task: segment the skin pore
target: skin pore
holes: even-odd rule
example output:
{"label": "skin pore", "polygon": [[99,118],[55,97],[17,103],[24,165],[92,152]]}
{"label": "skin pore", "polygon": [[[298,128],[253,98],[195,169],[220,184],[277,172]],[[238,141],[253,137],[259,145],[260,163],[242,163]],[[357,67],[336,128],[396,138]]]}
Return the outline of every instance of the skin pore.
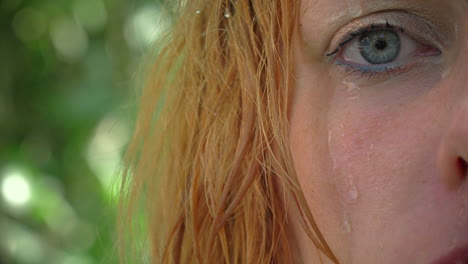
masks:
{"label": "skin pore", "polygon": [[[414,264],[446,264],[457,263],[457,255],[468,254],[468,183],[466,168],[468,155],[468,2],[462,0],[303,0],[296,52],[296,71],[297,85],[291,100],[290,116],[290,142],[295,167],[310,208],[322,233],[340,262],[347,264],[403,263]],[[360,51],[359,34],[371,34],[376,30],[391,31],[400,36],[401,51],[395,60],[386,64],[375,65],[364,60]],[[303,263],[328,263],[313,248],[312,244],[296,223],[294,229]]]}

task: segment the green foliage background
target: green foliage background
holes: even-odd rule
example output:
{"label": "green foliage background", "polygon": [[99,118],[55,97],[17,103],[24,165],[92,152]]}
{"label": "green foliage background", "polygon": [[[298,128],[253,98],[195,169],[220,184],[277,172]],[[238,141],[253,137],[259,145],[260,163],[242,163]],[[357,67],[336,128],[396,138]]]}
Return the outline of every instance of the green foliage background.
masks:
{"label": "green foliage background", "polygon": [[46,263],[74,264],[117,263],[115,244],[115,220],[116,194],[112,183],[118,181],[116,172],[122,152],[130,133],[135,99],[135,83],[141,56],[146,52],[158,35],[160,28],[159,3],[153,0],[0,0],[0,264],[23,264]]}

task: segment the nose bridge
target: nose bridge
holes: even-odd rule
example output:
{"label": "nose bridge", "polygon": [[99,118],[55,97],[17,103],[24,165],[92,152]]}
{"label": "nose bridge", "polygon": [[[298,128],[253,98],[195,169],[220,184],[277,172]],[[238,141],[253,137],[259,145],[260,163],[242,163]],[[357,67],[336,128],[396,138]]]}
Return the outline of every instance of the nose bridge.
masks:
{"label": "nose bridge", "polygon": [[468,101],[468,36],[468,24],[463,29],[463,31],[459,32],[458,39],[459,40],[458,45],[454,46],[454,56],[455,60],[450,70],[449,69],[450,73],[447,77],[450,79],[448,81],[451,86],[459,92],[456,93],[463,96],[463,101]]}
{"label": "nose bridge", "polygon": [[[446,69],[446,71],[443,75],[442,85],[446,87],[451,95],[449,95],[451,104],[446,106],[450,109],[452,109],[450,117],[451,121],[452,121],[449,127],[449,130],[460,130],[460,126],[468,121],[468,36],[468,28],[466,33],[464,32],[458,36],[458,43],[452,47],[451,54],[452,60],[447,64],[451,65]],[[468,128],[468,123],[466,125]],[[466,136],[468,139],[468,134]]]}
{"label": "nose bridge", "polygon": [[[455,124],[454,125],[461,125],[459,122],[463,121],[468,122],[468,41],[464,41],[463,45],[458,52],[456,59],[452,67],[451,72],[448,76],[447,84],[451,87],[457,97],[454,104],[455,112],[454,118]],[[468,134],[466,136],[468,139]],[[468,126],[468,123],[465,125]]]}

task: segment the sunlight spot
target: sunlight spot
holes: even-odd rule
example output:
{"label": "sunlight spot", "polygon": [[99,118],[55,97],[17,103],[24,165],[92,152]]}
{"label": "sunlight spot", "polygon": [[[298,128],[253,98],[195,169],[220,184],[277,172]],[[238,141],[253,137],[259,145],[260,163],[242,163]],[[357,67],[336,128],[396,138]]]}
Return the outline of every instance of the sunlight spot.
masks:
{"label": "sunlight spot", "polygon": [[59,56],[65,61],[72,63],[76,63],[82,60],[86,54],[88,49],[88,37],[86,33],[81,26],[75,22],[71,19],[67,18],[64,18],[53,23],[51,31],[51,36],[52,42]]}
{"label": "sunlight spot", "polygon": [[27,174],[20,169],[14,168],[10,168],[4,171],[3,178],[1,186],[2,195],[7,203],[14,207],[22,207],[26,205],[30,201],[31,197],[31,189]]}
{"label": "sunlight spot", "polygon": [[146,5],[136,11],[134,15],[126,22],[125,27],[125,37],[127,42],[132,49],[137,50],[143,50],[151,46],[161,35],[165,28],[164,20],[162,19],[162,15],[159,7],[155,5]]}
{"label": "sunlight spot", "polygon": [[128,139],[129,132],[127,127],[122,123],[124,122],[111,115],[102,120],[96,129],[94,135],[88,145],[88,147],[85,155],[89,165],[98,177],[105,190],[109,192],[113,192],[112,188],[117,179],[117,171],[121,163],[121,154]]}

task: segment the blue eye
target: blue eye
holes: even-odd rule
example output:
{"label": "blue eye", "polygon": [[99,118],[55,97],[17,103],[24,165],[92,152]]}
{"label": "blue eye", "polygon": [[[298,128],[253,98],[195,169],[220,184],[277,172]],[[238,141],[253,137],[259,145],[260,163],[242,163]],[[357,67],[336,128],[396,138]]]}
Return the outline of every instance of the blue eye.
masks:
{"label": "blue eye", "polygon": [[347,71],[355,72],[356,71],[366,73],[376,74],[382,72],[390,72],[416,61],[418,58],[436,56],[440,55],[441,51],[431,45],[424,44],[407,35],[402,27],[393,26],[387,23],[386,24],[376,25],[372,24],[351,33],[348,36],[334,51],[325,55],[331,58],[338,65],[346,67]]}
{"label": "blue eye", "polygon": [[362,34],[359,40],[359,46],[361,55],[365,60],[371,64],[382,64],[389,63],[395,60],[398,56],[400,52],[401,48],[401,43],[399,35],[395,32],[390,30],[381,30],[377,31],[366,32]]}

